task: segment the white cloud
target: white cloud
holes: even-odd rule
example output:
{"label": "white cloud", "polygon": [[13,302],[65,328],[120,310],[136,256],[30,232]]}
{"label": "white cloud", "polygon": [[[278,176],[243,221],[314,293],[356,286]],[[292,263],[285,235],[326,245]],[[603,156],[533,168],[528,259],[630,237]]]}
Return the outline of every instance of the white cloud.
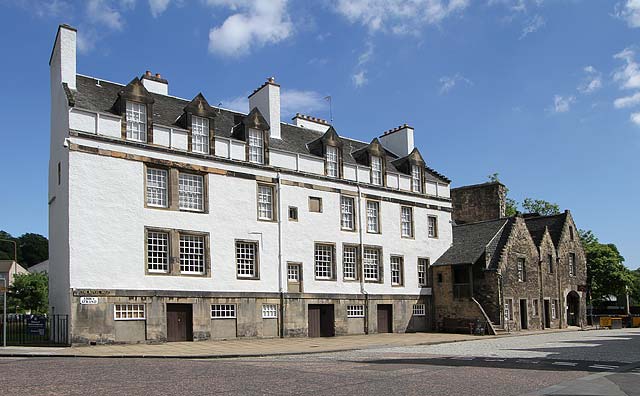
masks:
{"label": "white cloud", "polygon": [[473,85],[473,82],[467,78],[463,76],[458,73],[452,76],[445,76],[441,77],[439,81],[441,85],[439,90],[440,94],[445,94],[451,91],[454,87],[460,83],[464,83],[471,86]]}
{"label": "white cloud", "polygon": [[209,51],[218,55],[234,57],[248,54],[253,47],[261,47],[268,44],[274,44],[286,39],[292,34],[293,28],[287,9],[287,0],[208,0],[207,3],[212,6],[224,6],[238,12],[230,16],[219,26],[212,28],[209,33]]}
{"label": "white cloud", "polygon": [[314,91],[289,89],[282,90],[281,97],[281,114],[284,116],[293,115],[298,112],[308,114],[326,110],[328,107],[328,101],[324,99],[326,96]]}
{"label": "white cloud", "polygon": [[630,116],[630,120],[635,124],[639,126],[640,126],[640,112],[635,112],[637,113],[632,113]]}
{"label": "white cloud", "polygon": [[535,16],[528,20],[525,24],[522,30],[521,34],[519,38],[521,40],[530,34],[534,33],[544,26],[546,23],[543,17],[539,15],[535,15]]}
{"label": "white cloud", "polygon": [[171,0],[149,0],[149,5],[151,13],[154,18],[159,16],[160,15],[168,8],[170,1]]}
{"label": "white cloud", "polygon": [[639,92],[630,96],[618,98],[614,100],[614,107],[618,109],[633,107],[639,104],[640,104],[640,92]]}
{"label": "white cloud", "polygon": [[[327,97],[315,91],[290,89],[281,89],[281,113],[283,117],[293,115],[298,112],[308,114],[326,110],[328,106],[328,102],[323,98]],[[227,109],[241,112],[246,114],[249,110],[248,94],[223,101],[221,106]]]}
{"label": "white cloud", "polygon": [[103,0],[88,0],[86,3],[86,13],[89,20],[96,25],[102,25],[113,30],[120,30],[123,28],[124,24],[121,13],[111,6],[110,2]]}
{"label": "white cloud", "polygon": [[619,3],[615,5],[614,12],[615,16],[626,21],[629,27],[636,28],[640,27],[640,0],[628,0],[625,2]]}
{"label": "white cloud", "polygon": [[618,82],[621,88],[628,89],[636,89],[640,88],[640,66],[634,61],[635,53],[631,48],[627,48],[619,53],[614,55],[614,58],[623,60],[625,64],[616,70],[613,75],[614,81]]}
{"label": "white cloud", "polygon": [[571,106],[575,101],[576,98],[573,96],[564,97],[559,95],[555,95],[554,98],[554,102],[553,111],[557,113],[564,113],[569,111]]}
{"label": "white cloud", "polygon": [[402,0],[336,0],[334,10],[352,23],[358,23],[368,28],[370,32],[383,31],[395,34],[410,34],[415,32],[426,25],[436,24],[451,16],[459,14],[469,6],[470,0],[414,0],[410,1]]}
{"label": "white cloud", "polygon": [[366,71],[361,71],[352,75],[352,80],[355,86],[359,88],[360,87],[364,86],[368,81],[367,77],[366,76]]}
{"label": "white cloud", "polygon": [[364,51],[360,54],[358,58],[358,62],[357,66],[359,67],[362,66],[370,61],[373,55],[374,51],[374,47],[372,42],[368,41],[366,44],[366,47]]}
{"label": "white cloud", "polygon": [[582,83],[577,87],[578,91],[584,94],[588,94],[592,93],[596,91],[602,87],[602,77],[600,72],[596,70],[593,66],[587,66],[583,69],[586,75]]}

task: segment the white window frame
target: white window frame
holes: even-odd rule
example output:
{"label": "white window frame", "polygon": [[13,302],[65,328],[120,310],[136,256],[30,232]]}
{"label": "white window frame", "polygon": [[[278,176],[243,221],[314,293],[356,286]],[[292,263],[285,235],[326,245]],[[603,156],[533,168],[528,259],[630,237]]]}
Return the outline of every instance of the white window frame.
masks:
{"label": "white window frame", "polygon": [[262,307],[262,318],[265,319],[277,319],[278,317],[278,305],[276,304],[263,304]]}
{"label": "white window frame", "polygon": [[380,233],[380,201],[366,200],[367,218],[367,233]]}
{"label": "white window frame", "polygon": [[347,305],[347,318],[364,318],[365,316],[364,305]]}
{"label": "white window frame", "polygon": [[147,206],[166,208],[168,207],[168,196],[169,174],[168,170],[159,168],[147,167],[146,176],[146,200]]}
{"label": "white window frame", "polygon": [[411,166],[412,186],[412,191],[419,193],[422,193],[423,189],[422,184],[422,170],[420,166],[415,164]]}
{"label": "white window frame", "polygon": [[192,152],[198,153],[209,154],[209,141],[210,137],[209,133],[209,120],[210,119],[193,115],[191,117],[191,123],[192,141],[191,148]]}
{"label": "white window frame", "polygon": [[539,316],[539,300],[537,299],[533,299],[532,304],[532,316],[536,317]]}
{"label": "white window frame", "polygon": [[366,281],[379,282],[380,278],[380,267],[381,253],[379,248],[365,247],[363,250],[362,260],[364,279]]}
{"label": "white window frame", "polygon": [[330,177],[337,178],[339,177],[339,165],[338,148],[333,146],[326,146],[325,152],[326,170],[326,175]]}
{"label": "white window frame", "polygon": [[371,156],[371,184],[380,186],[383,185],[383,171],[382,158],[379,156]]}
{"label": "white window frame", "polygon": [[430,260],[427,258],[418,258],[417,267],[418,285],[422,287],[426,286],[428,283],[428,271]]}
{"label": "white window frame", "polygon": [[314,268],[315,278],[321,280],[328,280],[333,279],[333,267],[335,258],[334,255],[334,246],[330,244],[322,243],[316,243],[314,246]]}
{"label": "white window frame", "polygon": [[258,277],[259,253],[259,246],[257,241],[237,240],[235,242],[235,250],[236,272],[237,278],[242,278],[255,279]]}
{"label": "white window frame", "polygon": [[342,195],[340,204],[341,216],[341,230],[355,231],[355,200],[353,197]]}
{"label": "white window frame", "polygon": [[504,307],[504,317],[506,321],[512,321],[513,319],[513,300],[510,298],[506,299],[505,298]]}
{"label": "white window frame", "polygon": [[414,236],[413,211],[413,208],[409,206],[401,206],[401,237],[406,238],[413,238]]}
{"label": "white window frame", "polygon": [[558,309],[558,301],[557,299],[553,299],[551,305],[551,318],[553,319],[557,319]]}
{"label": "white window frame", "polygon": [[114,306],[114,320],[118,321],[146,320],[146,309],[145,304],[125,304],[127,303],[120,304],[116,303]]}
{"label": "white window frame", "polygon": [[236,304],[211,304],[211,319],[236,319]]}
{"label": "white window frame", "polygon": [[204,212],[204,195],[205,187],[204,176],[196,174],[183,172],[179,172],[178,179],[179,210],[199,212]]}
{"label": "white window frame", "polygon": [[569,276],[574,277],[576,276],[577,268],[575,258],[575,254],[573,253],[569,253],[568,256],[569,272]]}
{"label": "white window frame", "polygon": [[523,258],[517,258],[517,277],[519,282],[525,282],[526,280],[526,276],[525,259]]}
{"label": "white window frame", "polygon": [[344,245],[343,248],[343,280],[357,280],[358,278],[357,264],[358,260],[358,247],[351,245]]}
{"label": "white window frame", "polygon": [[163,231],[147,230],[147,272],[152,273],[165,273],[169,272],[170,237],[168,232]]}
{"label": "white window frame", "polygon": [[428,224],[428,237],[431,238],[438,238],[438,217],[434,215],[428,215],[427,220]]}
{"label": "white window frame", "polygon": [[404,260],[402,256],[390,256],[390,270],[391,286],[403,286],[403,265]]}
{"label": "white window frame", "polygon": [[247,139],[248,149],[249,162],[254,163],[260,164],[264,164],[264,132],[253,128],[249,128],[248,133]]}
{"label": "white window frame", "polygon": [[287,278],[288,282],[295,283],[299,283],[300,281],[300,272],[301,268],[300,264],[296,263],[288,263],[287,266]]}
{"label": "white window frame", "polygon": [[425,304],[415,304],[413,305],[412,314],[414,316],[426,316],[426,311]]}
{"label": "white window frame", "polygon": [[142,103],[130,101],[126,101],[126,139],[129,140],[147,143],[147,106]]}
{"label": "white window frame", "polygon": [[192,274],[201,275],[205,273],[206,263],[206,255],[207,251],[206,244],[206,239],[204,235],[199,235],[184,233],[180,233],[179,238],[179,246],[180,274]]}
{"label": "white window frame", "polygon": [[258,220],[273,221],[275,218],[275,211],[274,188],[272,185],[258,184]]}

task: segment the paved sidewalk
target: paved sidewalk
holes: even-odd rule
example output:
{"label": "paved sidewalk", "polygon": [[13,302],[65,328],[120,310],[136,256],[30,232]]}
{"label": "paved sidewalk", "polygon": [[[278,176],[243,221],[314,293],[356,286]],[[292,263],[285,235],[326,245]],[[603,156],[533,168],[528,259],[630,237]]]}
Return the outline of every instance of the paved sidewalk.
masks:
{"label": "paved sidewalk", "polygon": [[331,337],[327,338],[239,339],[221,341],[177,342],[151,345],[143,344],[80,346],[62,348],[42,347],[14,347],[0,348],[0,357],[125,357],[138,358],[142,357],[157,358],[221,358],[301,354],[331,352],[399,346],[425,345],[473,340],[486,339],[493,336],[477,336],[458,334],[434,333],[409,333],[405,334],[378,334]]}

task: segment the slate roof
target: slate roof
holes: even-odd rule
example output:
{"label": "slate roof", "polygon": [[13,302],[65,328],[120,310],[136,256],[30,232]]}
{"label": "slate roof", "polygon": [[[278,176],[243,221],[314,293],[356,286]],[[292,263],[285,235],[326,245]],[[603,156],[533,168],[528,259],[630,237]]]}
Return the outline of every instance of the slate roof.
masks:
{"label": "slate roof", "polygon": [[[113,106],[123,85],[100,80],[92,77],[77,75],[76,81],[77,91],[66,90],[70,104],[78,108],[89,110],[115,114]],[[281,122],[281,139],[270,139],[269,146],[273,148],[301,154],[310,155],[307,144],[321,137],[323,133]],[[150,93],[154,99],[153,110],[154,123],[169,126],[180,127],[175,123],[183,113],[183,109],[190,101],[174,97]],[[246,114],[212,106],[217,113],[214,124],[216,136],[234,139],[231,134],[234,126],[240,123]],[[367,146],[369,144],[340,136],[344,143],[343,161],[347,164],[357,164],[350,154]],[[450,183],[448,178],[426,165],[425,178],[430,181]],[[387,160],[387,170],[398,172],[391,162],[399,158],[388,151]]]}
{"label": "slate roof", "polygon": [[533,239],[535,244],[539,247],[544,235],[544,231],[548,228],[551,238],[555,246],[558,246],[564,225],[567,220],[567,212],[560,213],[562,214],[547,216],[543,216],[525,217],[525,223]]}
{"label": "slate roof", "polygon": [[432,265],[439,266],[458,264],[474,264],[485,253],[491,254],[492,258],[490,266],[495,266],[499,257],[499,253],[506,242],[511,230],[511,226],[514,221],[514,217],[459,225],[453,226],[453,245]]}

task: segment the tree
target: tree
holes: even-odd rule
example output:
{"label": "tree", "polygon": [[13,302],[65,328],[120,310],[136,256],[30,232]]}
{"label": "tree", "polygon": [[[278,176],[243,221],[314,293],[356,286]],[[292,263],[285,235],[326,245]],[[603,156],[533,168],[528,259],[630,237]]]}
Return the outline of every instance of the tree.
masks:
{"label": "tree", "polygon": [[528,213],[537,213],[543,216],[554,215],[560,213],[560,209],[557,204],[542,200],[529,198],[525,198],[522,204],[523,209]]}
{"label": "tree", "polygon": [[[48,239],[41,235],[33,233],[26,233],[17,238],[4,231],[0,231],[0,239],[12,241],[16,242],[17,256],[17,262],[21,265],[27,268],[48,259]],[[11,242],[0,241],[0,260],[14,260],[14,246]]]}
{"label": "tree", "polygon": [[8,305],[14,307],[14,310],[22,312],[29,311],[33,313],[43,314],[48,312],[48,275],[45,273],[28,273],[24,274],[17,274],[12,285],[8,289]]}
{"label": "tree", "polygon": [[21,264],[27,265],[25,267],[30,267],[48,259],[48,239],[41,235],[33,233],[26,233],[18,238],[18,244],[20,248],[22,259]]}
{"label": "tree", "polygon": [[634,278],[630,271],[624,266],[624,258],[619,252],[615,244],[601,244],[591,231],[580,230],[579,234],[585,251],[587,262],[587,283],[590,288],[592,302],[599,302],[607,300],[609,296],[618,296],[626,294],[627,290],[632,287]]}
{"label": "tree", "polygon": [[632,279],[632,284],[630,290],[630,295],[633,301],[636,305],[640,303],[640,268],[635,269],[637,270],[630,271],[630,272]]}
{"label": "tree", "polygon": [[[518,202],[513,199],[508,197],[509,189],[505,185],[505,200],[506,206],[505,211],[505,215],[509,217],[516,215],[518,212]],[[501,183],[499,177],[499,173],[494,173],[487,176],[490,182],[494,182]]]}

